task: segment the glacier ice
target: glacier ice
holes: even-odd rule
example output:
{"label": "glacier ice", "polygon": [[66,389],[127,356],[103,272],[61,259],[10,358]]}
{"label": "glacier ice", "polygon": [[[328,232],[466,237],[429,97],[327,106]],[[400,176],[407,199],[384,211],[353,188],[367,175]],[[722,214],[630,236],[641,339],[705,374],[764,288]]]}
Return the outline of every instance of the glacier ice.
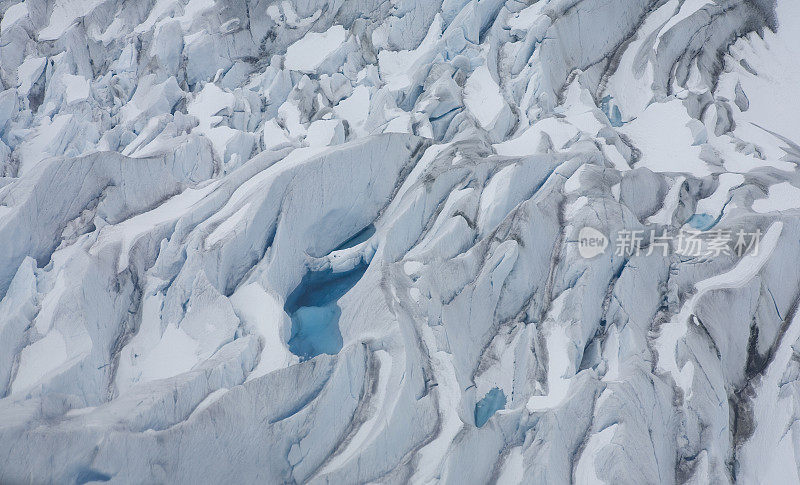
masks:
{"label": "glacier ice", "polygon": [[475,404],[475,424],[477,427],[481,427],[499,410],[504,408],[507,400],[502,390],[498,388],[493,388],[481,399]]}
{"label": "glacier ice", "polygon": [[[0,0],[0,483],[800,483],[800,270],[800,136],[800,4],[793,0]],[[638,235],[643,251],[616,251],[619,234]],[[605,239],[591,258],[581,256],[582,233]],[[689,254],[678,240],[698,231],[701,254]],[[741,250],[723,250],[712,240],[723,233]],[[757,233],[757,245],[740,237]]]}
{"label": "glacier ice", "polygon": [[[287,298],[285,310],[292,320],[291,335],[287,343],[289,350],[303,360],[314,357],[323,353],[334,355],[340,351],[343,344],[338,322],[341,312],[337,301],[350,291],[365,273],[367,266],[363,263],[346,272],[334,272],[330,270],[309,273],[304,276],[299,285]],[[360,233],[353,237],[360,237]]]}

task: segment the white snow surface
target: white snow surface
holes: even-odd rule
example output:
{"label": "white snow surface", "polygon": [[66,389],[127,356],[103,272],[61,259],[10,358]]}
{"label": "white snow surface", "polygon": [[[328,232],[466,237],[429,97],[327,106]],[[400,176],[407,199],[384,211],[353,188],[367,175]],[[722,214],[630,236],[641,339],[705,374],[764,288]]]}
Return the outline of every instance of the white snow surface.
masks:
{"label": "white snow surface", "polygon": [[300,39],[288,47],[286,52],[285,67],[287,69],[313,73],[317,70],[322,62],[330,55],[338,49],[345,40],[347,33],[345,29],[340,25],[334,25],[326,31],[320,33],[310,32]]}

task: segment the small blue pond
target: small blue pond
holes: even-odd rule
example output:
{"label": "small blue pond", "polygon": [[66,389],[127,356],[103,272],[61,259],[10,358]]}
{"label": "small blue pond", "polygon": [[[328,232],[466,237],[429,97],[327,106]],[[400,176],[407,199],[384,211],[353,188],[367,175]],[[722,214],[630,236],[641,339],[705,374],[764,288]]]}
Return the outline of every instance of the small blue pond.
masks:
{"label": "small blue pond", "polygon": [[475,423],[477,427],[482,427],[495,413],[497,411],[504,408],[506,404],[506,397],[502,390],[498,388],[492,388],[480,401],[476,402],[474,415],[475,419]]}
{"label": "small blue pond", "polygon": [[716,218],[709,214],[702,213],[698,214],[694,214],[687,222],[690,226],[698,230],[704,231],[712,228],[716,223]]}
{"label": "small blue pond", "polygon": [[321,354],[334,355],[341,350],[343,343],[342,336],[338,325],[341,311],[337,301],[343,296],[357,283],[367,269],[365,264],[345,273],[334,273],[330,271],[310,272],[303,279],[300,284],[288,297],[285,308],[292,321],[291,334],[288,345],[290,351],[304,361]]}

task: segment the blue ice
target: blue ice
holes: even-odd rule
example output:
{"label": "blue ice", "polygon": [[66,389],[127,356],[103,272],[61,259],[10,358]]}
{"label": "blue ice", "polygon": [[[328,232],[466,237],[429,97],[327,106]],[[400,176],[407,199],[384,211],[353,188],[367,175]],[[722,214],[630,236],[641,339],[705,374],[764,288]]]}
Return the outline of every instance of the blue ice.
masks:
{"label": "blue ice", "polygon": [[703,213],[698,214],[694,214],[687,222],[690,226],[698,230],[702,231],[707,230],[711,228],[715,225],[716,221],[715,217],[709,214]]}
{"label": "blue ice", "polygon": [[600,107],[603,112],[607,117],[613,127],[619,127],[623,126],[624,122],[623,123],[621,112],[618,106],[616,105],[611,106],[611,102],[613,98],[609,95],[608,95],[601,99]]}
{"label": "blue ice", "polygon": [[353,247],[358,245],[367,240],[374,235],[376,231],[375,227],[371,224],[346,241],[336,248],[336,250],[341,250]]}
{"label": "blue ice", "polygon": [[477,427],[482,427],[495,413],[497,411],[504,408],[506,404],[506,397],[502,390],[498,388],[493,388],[479,401],[475,404],[475,423]]}
{"label": "blue ice", "polygon": [[310,359],[321,354],[336,355],[344,345],[339,326],[341,311],[337,301],[348,292],[364,274],[368,265],[362,265],[346,273],[334,273],[330,271],[310,272],[303,279],[298,287],[289,295],[285,308],[292,321],[291,334],[288,343],[289,350],[303,361]]}

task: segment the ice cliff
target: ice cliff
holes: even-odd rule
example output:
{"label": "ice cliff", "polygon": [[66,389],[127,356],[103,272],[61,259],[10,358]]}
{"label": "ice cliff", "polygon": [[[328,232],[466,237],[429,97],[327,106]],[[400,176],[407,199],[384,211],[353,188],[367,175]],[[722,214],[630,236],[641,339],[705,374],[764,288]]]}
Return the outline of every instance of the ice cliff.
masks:
{"label": "ice cliff", "polygon": [[[0,483],[544,483],[613,484],[800,483],[800,1],[787,0],[0,0]],[[742,251],[683,254],[675,242],[689,229],[760,235]],[[643,251],[616,251],[614,234],[642,234]],[[592,258],[582,253],[582,230],[610,239]]]}

